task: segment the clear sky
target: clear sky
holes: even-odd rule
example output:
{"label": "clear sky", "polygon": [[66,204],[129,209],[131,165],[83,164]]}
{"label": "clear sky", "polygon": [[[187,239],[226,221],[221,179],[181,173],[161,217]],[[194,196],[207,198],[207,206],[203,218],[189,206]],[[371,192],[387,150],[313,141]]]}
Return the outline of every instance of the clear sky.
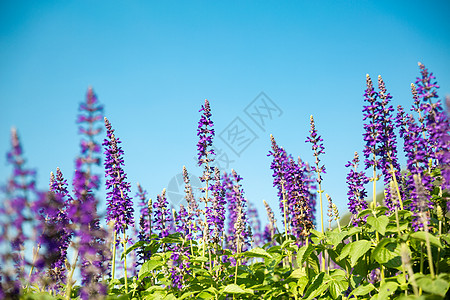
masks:
{"label": "clear sky", "polygon": [[[139,181],[153,199],[164,187],[176,193],[178,175],[185,164],[193,178],[202,172],[195,163],[199,109],[206,97],[210,102],[217,135],[214,143],[231,162],[221,164],[224,170],[235,169],[242,176],[246,198],[257,206],[264,222],[266,218],[262,202],[265,198],[277,212],[278,202],[269,167],[270,133],[290,153],[307,161],[313,161],[310,145],[304,142],[309,132],[309,115],[314,114],[317,129],[324,139],[325,153],[322,160],[328,172],[324,176],[324,191],[330,194],[342,212],[346,210],[346,162],[352,159],[354,151],[362,152],[362,111],[366,72],[374,79],[381,73],[395,105],[411,106],[410,84],[419,74],[418,61],[424,63],[435,75],[441,87],[439,96],[450,95],[450,1],[98,1],[4,1],[0,3],[0,136],[0,180],[4,182],[11,172],[6,160],[11,125],[17,127],[28,162],[26,166],[38,169],[38,186],[46,189],[50,172],[59,167],[70,180],[74,170],[74,158],[79,152],[79,137],[75,120],[79,103],[84,100],[88,85],[93,87],[123,145],[126,172],[135,192]],[[272,115],[260,119],[251,114],[264,100]],[[245,128],[246,136],[239,143],[227,134],[232,128]],[[171,201],[178,201],[174,193]],[[269,112],[262,108],[259,113]]]}

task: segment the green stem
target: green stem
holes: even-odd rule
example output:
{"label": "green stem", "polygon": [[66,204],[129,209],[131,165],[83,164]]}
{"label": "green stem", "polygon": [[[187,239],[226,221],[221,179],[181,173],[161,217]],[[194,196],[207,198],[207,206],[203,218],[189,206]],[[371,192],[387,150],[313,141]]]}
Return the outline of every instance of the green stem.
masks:
{"label": "green stem", "polygon": [[115,276],[115,266],[116,252],[116,248],[117,232],[118,231],[114,230],[113,243],[113,247],[112,264],[112,278],[110,279],[114,280]]}
{"label": "green stem", "polygon": [[32,273],[34,269],[38,254],[41,246],[39,242],[36,249],[33,248],[33,259],[31,267],[29,274],[29,281],[26,286],[25,289],[29,289],[28,288],[31,283],[31,279]]}
{"label": "green stem", "polygon": [[[426,234],[425,237],[427,249],[428,263],[429,263],[430,273],[433,278],[435,277],[434,267],[433,262],[431,248],[430,242],[428,234]],[[423,223],[425,232],[428,233],[428,226],[427,221],[424,221]],[[423,218],[422,218],[423,220],[425,219]]]}
{"label": "green stem", "polygon": [[73,274],[76,267],[76,263],[78,258],[78,248],[74,256],[74,259],[72,264],[70,267],[71,269],[69,275],[67,279],[66,299],[69,300],[71,299],[72,281]]}
{"label": "green stem", "polygon": [[391,162],[390,166],[393,180],[396,188],[397,194],[398,197],[401,210],[403,210],[403,204],[400,191],[399,188],[398,182],[396,176],[392,163]]}
{"label": "green stem", "polygon": [[125,286],[125,290],[126,294],[128,293],[127,276],[127,269],[126,252],[127,248],[126,243],[127,243],[125,229],[124,227],[123,240],[124,254],[124,270]]}

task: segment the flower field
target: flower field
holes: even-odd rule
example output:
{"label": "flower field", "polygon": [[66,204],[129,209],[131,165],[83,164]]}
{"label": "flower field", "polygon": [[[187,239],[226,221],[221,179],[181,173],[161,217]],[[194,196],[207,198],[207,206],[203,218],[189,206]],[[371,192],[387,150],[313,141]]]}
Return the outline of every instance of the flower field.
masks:
{"label": "flower field", "polygon": [[[309,144],[316,161],[307,162],[290,154],[270,134],[271,148],[267,149],[279,206],[274,208],[263,202],[267,215],[261,218],[245,196],[245,182],[236,170],[222,170],[214,166],[215,154],[213,148],[215,133],[211,103],[206,99],[199,109],[197,154],[198,165],[202,170],[200,193],[193,190],[189,171],[183,166],[185,205],[170,207],[164,189],[152,200],[143,184],[129,182],[125,172],[126,156],[114,128],[114,121],[104,116],[102,106],[91,88],[80,105],[77,120],[81,137],[79,154],[75,161],[75,171],[70,186],[59,167],[51,172],[48,191],[38,190],[35,185],[36,170],[28,168],[17,130],[11,130],[11,146],[6,158],[12,171],[9,181],[2,184],[0,211],[0,299],[325,299],[443,299],[450,298],[450,124],[448,112],[439,96],[436,78],[419,62],[419,74],[415,83],[411,85],[411,107],[396,107],[383,79],[379,75],[376,84],[368,74],[361,104],[364,123],[364,150],[349,155],[347,183],[348,207],[351,217],[347,225],[340,221],[340,214],[332,198],[322,189],[326,167],[320,162],[326,150],[314,117],[310,117],[310,132],[305,134],[305,142]],[[377,202],[377,188],[384,187],[382,203]],[[99,214],[98,204],[106,202],[106,215]],[[106,199],[101,199],[100,184],[106,184]],[[406,166],[401,167],[398,160],[399,153],[406,158]],[[96,174],[99,165],[104,167],[104,174]],[[138,194],[132,195],[131,186],[137,186]],[[277,209],[283,220],[274,220]]]}

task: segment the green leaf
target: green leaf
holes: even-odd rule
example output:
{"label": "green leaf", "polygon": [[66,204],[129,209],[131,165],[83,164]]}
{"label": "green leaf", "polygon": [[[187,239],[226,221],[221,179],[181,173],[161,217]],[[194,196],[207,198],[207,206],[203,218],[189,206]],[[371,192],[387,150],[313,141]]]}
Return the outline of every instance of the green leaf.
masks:
{"label": "green leaf", "polygon": [[328,289],[329,285],[329,281],[324,282],[324,279],[325,273],[320,273],[315,277],[313,282],[306,291],[305,296],[309,296],[305,299],[310,300],[322,294],[322,293]]}
{"label": "green leaf", "polygon": [[341,253],[338,259],[341,260],[343,260],[350,254],[352,246],[352,243],[349,243],[347,244],[342,248]]}
{"label": "green leaf", "polygon": [[152,271],[159,267],[163,265],[163,261],[161,260],[154,260],[152,259],[147,261],[142,265],[138,275],[139,279],[142,279],[150,274],[151,272]]}
{"label": "green leaf", "polygon": [[385,238],[378,244],[372,252],[372,259],[376,260],[377,262],[386,266],[390,268],[398,268],[402,265],[401,258],[400,249],[400,245],[392,238]]}
{"label": "green leaf", "polygon": [[196,257],[190,260],[193,262],[203,263],[204,262],[208,262],[208,258],[204,256],[200,256]]}
{"label": "green leaf", "polygon": [[303,294],[304,291],[309,282],[308,278],[306,277],[302,277],[297,281],[297,285],[299,288],[299,293],[302,294]]}
{"label": "green leaf", "polygon": [[253,294],[253,291],[250,289],[243,289],[239,286],[235,284],[228,284],[223,291],[223,293],[232,294]]}
{"label": "green leaf", "polygon": [[192,292],[186,292],[183,294],[182,295],[179,299],[181,300],[192,296],[198,292],[190,291]]}
{"label": "green leaf", "polygon": [[389,222],[389,218],[385,215],[381,215],[383,216],[377,217],[371,216],[367,218],[367,223],[371,225],[372,226],[374,230],[378,231],[380,234],[385,235],[386,229],[387,226]]}
{"label": "green leaf", "polygon": [[366,295],[370,292],[375,289],[375,286],[371,283],[367,283],[369,284],[361,285],[356,288],[350,293],[349,298],[353,295],[358,296],[362,296]]}
{"label": "green leaf", "polygon": [[272,259],[272,255],[271,255],[265,250],[261,248],[257,247],[258,248],[250,249],[250,250],[243,253],[243,256],[246,257],[256,257],[267,258]]}
{"label": "green leaf", "polygon": [[380,286],[378,296],[379,299],[389,299],[390,294],[391,295],[397,290],[398,284],[394,282],[385,282]]}
{"label": "green leaf", "polygon": [[292,278],[299,279],[303,277],[306,277],[307,276],[305,272],[302,268],[297,268],[299,269],[296,269],[290,274],[288,278]]}
{"label": "green leaf", "polygon": [[370,209],[366,209],[362,211],[357,215],[357,218],[362,218],[372,213],[372,210]]}
{"label": "green leaf", "polygon": [[426,242],[426,238],[428,237],[430,244],[440,248],[444,248],[443,247],[441,243],[437,237],[433,235],[428,232],[423,231],[419,231],[410,235],[410,237]]}
{"label": "green leaf", "polygon": [[329,231],[325,233],[327,238],[334,247],[335,247],[342,242],[342,240],[346,237],[347,233],[347,231],[337,232]]}
{"label": "green leaf", "polygon": [[137,242],[133,245],[131,247],[127,248],[126,252],[123,252],[121,256],[121,260],[123,260],[125,256],[126,255],[127,255],[132,251],[137,248],[139,248],[146,244],[146,242],[144,241],[139,241]]}
{"label": "green leaf", "polygon": [[297,253],[297,262],[298,266],[300,266],[306,261],[309,256],[314,250],[314,248],[312,244],[307,244],[309,245],[302,246]]}
{"label": "green leaf", "polygon": [[202,299],[206,299],[208,300],[210,299],[214,299],[214,295],[212,295],[209,293],[205,291],[203,291],[197,296],[197,300],[198,298]]}
{"label": "green leaf", "polygon": [[342,293],[342,292],[347,290],[348,288],[348,282],[345,276],[337,274],[338,275],[332,275],[331,277],[329,290],[331,295],[333,299],[337,299]]}
{"label": "green leaf", "polygon": [[[441,296],[444,297],[449,288],[449,284],[448,280],[446,280],[441,276],[435,279],[431,278],[430,275],[425,275],[416,280],[417,283],[419,287],[420,287],[425,291],[432,294],[436,294]],[[445,277],[445,274],[441,274],[444,275]]]}
{"label": "green leaf", "polygon": [[370,241],[364,240],[358,240],[360,241],[356,241],[349,244],[347,245],[350,245],[350,251],[349,255],[351,262],[351,267],[355,266],[359,258],[361,258],[366,252],[370,250],[371,246],[372,245]]}

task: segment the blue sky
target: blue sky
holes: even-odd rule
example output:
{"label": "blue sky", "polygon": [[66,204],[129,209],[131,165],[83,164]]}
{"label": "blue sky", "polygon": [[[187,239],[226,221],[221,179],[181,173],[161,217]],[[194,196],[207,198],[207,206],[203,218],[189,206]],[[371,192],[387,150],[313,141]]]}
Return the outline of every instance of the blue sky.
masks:
{"label": "blue sky", "polygon": [[[177,185],[170,184],[185,165],[193,176],[201,174],[194,161],[196,154],[198,111],[206,98],[210,101],[217,134],[215,145],[233,161],[223,169],[235,168],[242,177],[246,197],[257,206],[264,222],[266,218],[262,202],[263,198],[276,209],[278,204],[269,166],[270,133],[290,153],[307,161],[313,161],[310,145],[304,143],[309,130],[309,115],[314,114],[317,129],[324,139],[326,153],[322,159],[328,171],[324,178],[324,191],[331,195],[342,212],[346,209],[346,162],[352,159],[354,151],[362,152],[362,111],[366,72],[374,79],[381,73],[395,105],[411,106],[410,84],[420,74],[416,62],[421,61],[435,74],[441,86],[440,97],[450,94],[450,2],[444,1],[161,1],[1,1],[0,8],[0,140],[0,180],[5,181],[12,169],[5,163],[11,125],[17,127],[27,159],[27,166],[38,169],[38,187],[46,188],[50,171],[59,167],[68,178],[72,177],[75,157],[79,151],[79,137],[75,120],[79,103],[83,101],[88,86],[92,86],[123,145],[127,174],[135,192],[138,181],[148,190],[152,198],[170,185],[173,191]],[[238,155],[227,144],[226,133],[234,121],[246,125],[252,141],[245,149],[234,149]],[[262,91],[267,102],[279,109],[260,127],[247,113]]]}

